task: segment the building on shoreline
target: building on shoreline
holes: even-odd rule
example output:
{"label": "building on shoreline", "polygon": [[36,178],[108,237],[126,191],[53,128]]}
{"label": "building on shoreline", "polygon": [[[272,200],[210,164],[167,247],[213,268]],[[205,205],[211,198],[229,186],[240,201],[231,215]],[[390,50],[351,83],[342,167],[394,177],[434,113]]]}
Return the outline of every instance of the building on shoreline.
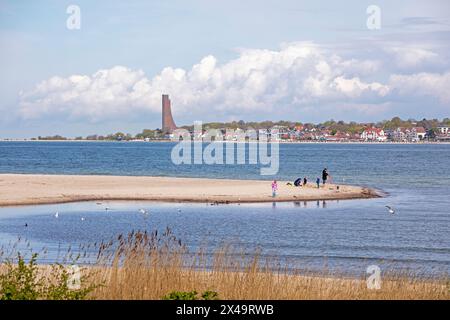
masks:
{"label": "building on shoreline", "polygon": [[427,131],[422,127],[416,127],[408,128],[400,127],[396,129],[389,132],[388,137],[390,141],[399,142],[418,142],[424,140],[427,136]]}
{"label": "building on shoreline", "polygon": [[450,127],[448,126],[439,126],[437,129],[437,133],[435,133],[434,139],[439,142],[450,142]]}
{"label": "building on shoreline", "polygon": [[387,138],[383,129],[371,127],[367,128],[362,132],[360,137],[362,141],[372,141],[383,142],[387,140]]}
{"label": "building on shoreline", "polygon": [[437,126],[438,133],[441,134],[446,135],[450,133],[450,127],[446,126],[439,126],[438,128]]}
{"label": "building on shoreline", "polygon": [[171,110],[171,100],[169,99],[169,95],[163,93],[162,98],[162,130],[163,134],[171,134],[177,127],[174,122]]}

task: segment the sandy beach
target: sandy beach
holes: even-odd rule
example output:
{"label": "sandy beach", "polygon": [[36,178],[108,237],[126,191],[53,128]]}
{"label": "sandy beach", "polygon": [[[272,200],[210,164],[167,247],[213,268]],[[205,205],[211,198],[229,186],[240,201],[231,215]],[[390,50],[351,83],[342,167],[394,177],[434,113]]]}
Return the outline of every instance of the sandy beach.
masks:
{"label": "sandy beach", "polygon": [[328,184],[318,190],[312,182],[306,187],[287,186],[285,181],[278,181],[279,188],[277,197],[273,198],[271,194],[271,182],[258,180],[237,180],[215,179],[156,177],[72,175],[0,174],[0,206],[44,204],[84,201],[117,200],[145,200],[175,202],[207,202],[230,203],[319,200],[370,198],[381,196],[374,190],[356,186],[340,185],[338,191],[336,185]]}

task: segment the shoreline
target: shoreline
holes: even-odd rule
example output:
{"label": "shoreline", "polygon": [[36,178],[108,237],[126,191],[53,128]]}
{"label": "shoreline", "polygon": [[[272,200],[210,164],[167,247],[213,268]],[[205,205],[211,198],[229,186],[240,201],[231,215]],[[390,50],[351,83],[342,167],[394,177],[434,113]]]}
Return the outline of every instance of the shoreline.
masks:
{"label": "shoreline", "polygon": [[[449,145],[450,143],[449,141],[428,141],[412,142],[390,141],[382,142],[360,141],[292,141],[283,141],[281,140],[276,143],[285,144],[352,144],[375,145],[442,145]],[[0,139],[0,142],[67,142],[86,142],[91,143],[95,142],[122,143],[177,143],[177,141],[167,140],[153,140],[149,141],[139,140],[120,141],[112,140],[77,140],[73,139],[61,140],[43,140],[21,139]],[[258,143],[258,141],[226,141],[226,140],[222,143]],[[274,142],[268,141],[266,142],[270,144]],[[202,143],[210,143],[206,141]]]}
{"label": "shoreline", "polygon": [[317,189],[313,183],[302,187],[286,186],[287,181],[278,181],[279,192],[274,199],[271,194],[271,180],[241,180],[219,179],[134,176],[78,175],[9,174],[0,174],[0,207],[30,205],[51,204],[90,201],[145,201],[225,204],[234,203],[294,202],[299,201],[336,200],[365,199],[383,197],[382,192],[366,187],[347,185],[339,185],[339,191],[336,184],[328,184]]}

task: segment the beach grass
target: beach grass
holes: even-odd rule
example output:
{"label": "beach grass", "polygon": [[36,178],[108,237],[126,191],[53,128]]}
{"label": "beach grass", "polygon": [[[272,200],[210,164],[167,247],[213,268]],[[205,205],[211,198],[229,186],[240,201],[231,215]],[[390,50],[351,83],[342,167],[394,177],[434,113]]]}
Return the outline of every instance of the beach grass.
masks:
{"label": "beach grass", "polygon": [[[83,276],[89,282],[82,285],[93,288],[88,295],[89,299],[136,300],[142,299],[159,300],[175,292],[180,296],[191,296],[192,291],[213,293],[216,298],[225,300],[230,299],[244,300],[253,299],[260,300],[341,299],[449,299],[449,279],[443,276],[430,278],[421,277],[410,273],[383,273],[380,289],[369,289],[365,278],[350,278],[338,273],[312,273],[300,271],[263,260],[257,253],[249,254],[228,246],[222,247],[210,255],[200,248],[195,254],[189,253],[183,243],[167,229],[164,233],[133,232],[125,236],[119,236],[116,241],[99,244],[96,262],[82,268]],[[5,266],[0,265],[0,274],[5,273]]]}

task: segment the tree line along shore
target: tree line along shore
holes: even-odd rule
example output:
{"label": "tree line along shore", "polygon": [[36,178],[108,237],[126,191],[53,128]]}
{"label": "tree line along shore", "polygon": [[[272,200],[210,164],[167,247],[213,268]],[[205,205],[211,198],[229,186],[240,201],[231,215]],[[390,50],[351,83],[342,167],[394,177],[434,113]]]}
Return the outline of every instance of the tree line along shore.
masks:
{"label": "tree line along shore", "polygon": [[[251,129],[256,131],[257,136],[268,134],[270,130],[276,129],[279,140],[289,142],[297,141],[312,142],[429,142],[450,142],[450,118],[439,119],[427,119],[417,120],[411,119],[405,120],[395,117],[390,120],[362,123],[330,120],[325,122],[316,124],[291,121],[276,121],[246,122],[242,120],[229,122],[212,122],[203,124],[203,130],[213,129],[220,130],[225,135],[227,130],[247,131]],[[31,138],[26,140],[62,141],[60,140],[91,141],[166,141],[171,139],[170,135],[158,129],[145,129],[136,134],[117,132],[104,135],[94,134],[85,136],[67,137],[61,135],[41,136]],[[193,125],[188,126],[179,127],[193,133]]]}

